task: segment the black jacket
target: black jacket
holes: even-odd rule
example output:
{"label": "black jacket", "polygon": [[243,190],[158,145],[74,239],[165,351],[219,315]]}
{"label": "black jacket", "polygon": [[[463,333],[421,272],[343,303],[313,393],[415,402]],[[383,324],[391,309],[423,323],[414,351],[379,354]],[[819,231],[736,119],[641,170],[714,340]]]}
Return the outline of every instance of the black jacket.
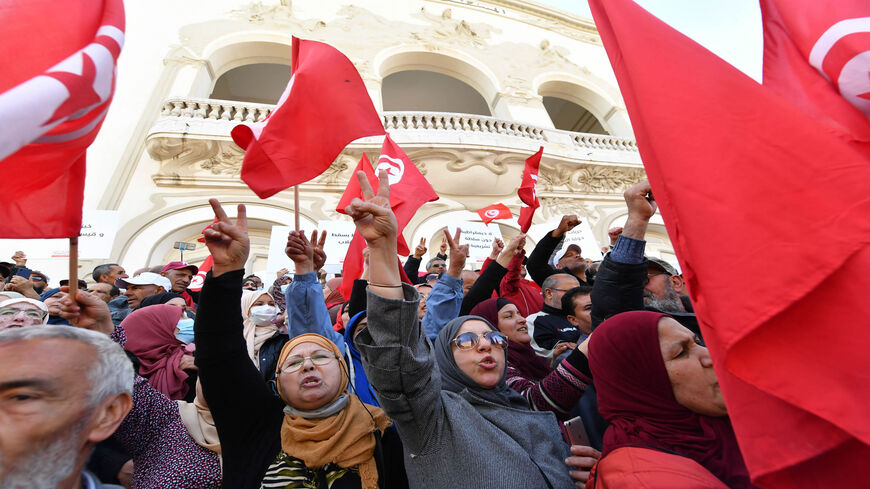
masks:
{"label": "black jacket", "polygon": [[556,248],[563,238],[558,238],[552,237],[552,231],[544,235],[537,244],[532,252],[529,256],[526,266],[528,272],[534,282],[541,286],[546,278],[555,273],[568,273],[574,275],[580,281],[580,285],[592,285],[592,282],[587,279],[586,275],[580,276],[574,274],[566,269],[558,269],[553,267],[549,264],[549,260]]}
{"label": "black jacket", "polygon": [[[638,264],[628,264],[612,261],[608,253],[601,262],[591,294],[592,307],[591,316],[593,329],[610,316],[624,312],[638,310],[648,310],[656,312],[662,312],[644,306],[644,285],[648,270],[648,264],[646,260]],[[700,337],[701,333],[695,313],[686,312],[684,313],[668,313],[684,326],[691,330]]]}

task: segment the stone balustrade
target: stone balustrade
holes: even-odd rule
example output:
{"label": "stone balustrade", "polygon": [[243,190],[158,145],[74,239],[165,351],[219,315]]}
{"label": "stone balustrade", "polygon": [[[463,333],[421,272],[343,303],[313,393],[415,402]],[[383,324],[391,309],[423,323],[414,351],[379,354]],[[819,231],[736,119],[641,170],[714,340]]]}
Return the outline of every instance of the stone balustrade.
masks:
{"label": "stone balustrade", "polygon": [[[638,153],[634,140],[607,135],[571,132],[545,128],[519,122],[491,117],[469,114],[413,111],[404,112],[384,112],[382,116],[385,129],[391,131],[459,132],[482,136],[495,135],[516,137],[537,144],[550,142],[570,140],[575,148],[599,151]],[[162,125],[161,121],[169,122],[173,120],[186,119],[209,121],[226,124],[226,128],[222,127],[217,131],[228,135],[232,126],[241,122],[259,122],[264,120],[275,107],[270,105],[221,100],[186,98],[171,98],[164,103],[160,119],[151,132],[161,132],[176,125]]]}

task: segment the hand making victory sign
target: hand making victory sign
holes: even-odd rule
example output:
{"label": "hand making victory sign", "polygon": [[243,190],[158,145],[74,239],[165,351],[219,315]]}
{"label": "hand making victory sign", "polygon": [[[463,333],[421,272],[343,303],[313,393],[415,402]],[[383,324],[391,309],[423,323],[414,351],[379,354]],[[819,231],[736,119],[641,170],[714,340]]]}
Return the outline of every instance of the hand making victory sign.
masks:
{"label": "hand making victory sign", "polygon": [[213,209],[217,220],[212,226],[203,231],[204,238],[214,261],[213,267],[211,271],[213,277],[217,277],[229,271],[244,269],[249,254],[250,244],[247,231],[246,207],[242,204],[238,205],[236,222],[233,224],[217,199],[211,198],[209,202]]}

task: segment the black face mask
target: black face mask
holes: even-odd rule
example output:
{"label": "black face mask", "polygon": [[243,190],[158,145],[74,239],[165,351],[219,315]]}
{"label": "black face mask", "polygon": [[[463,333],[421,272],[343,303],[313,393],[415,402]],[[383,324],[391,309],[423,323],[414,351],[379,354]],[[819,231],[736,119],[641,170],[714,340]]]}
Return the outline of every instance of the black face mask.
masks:
{"label": "black face mask", "polygon": [[41,285],[43,286],[35,286],[33,287],[35,292],[38,294],[42,294],[46,287],[46,285]]}

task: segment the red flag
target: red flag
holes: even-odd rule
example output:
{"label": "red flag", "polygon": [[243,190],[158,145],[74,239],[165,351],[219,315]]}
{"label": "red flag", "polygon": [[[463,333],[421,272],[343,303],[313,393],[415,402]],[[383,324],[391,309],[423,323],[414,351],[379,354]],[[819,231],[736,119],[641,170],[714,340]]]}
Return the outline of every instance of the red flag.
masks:
{"label": "red flag", "polygon": [[233,140],[246,151],[240,176],[260,198],[266,198],[280,191],[312,179],[327,169],[347,144],[361,137],[384,134],[383,124],[355,67],[342,53],[327,44],[293,38],[292,43],[291,78],[276,107],[265,121],[248,125],[238,125],[232,131]]}
{"label": "red flag", "polygon": [[208,255],[201,265],[198,267],[198,271],[197,275],[192,278],[190,284],[188,288],[193,291],[200,291],[204,283],[204,281],[208,271],[212,268],[214,263],[212,255]]}
{"label": "red flag", "polygon": [[541,146],[538,152],[526,159],[521,185],[518,189],[517,193],[522,203],[518,220],[520,226],[521,232],[526,233],[531,225],[532,219],[535,211],[540,205],[536,193],[539,165],[544,150]]}
{"label": "red flag", "polygon": [[424,203],[437,200],[439,197],[432,187],[400,147],[387,134],[383,143],[380,156],[375,167],[376,174],[383,170],[387,172],[390,184],[390,203],[398,223],[398,253],[404,256],[409,255],[410,251],[402,235],[403,230]]}
{"label": "red flag", "polygon": [[494,220],[501,219],[511,219],[513,216],[509,208],[500,202],[480,209],[477,212],[480,216],[484,224],[488,224]]}
{"label": "red flag", "polygon": [[[866,198],[870,169],[866,156],[825,130],[825,126],[627,0],[591,0],[592,11],[625,100],[645,167],[689,288],[743,454],[754,481],[766,487],[856,487],[870,452],[870,424],[866,420],[866,406],[870,396],[870,372],[866,360],[870,331],[859,318],[870,317],[870,302],[866,297],[870,281],[870,199]],[[807,263],[817,272],[807,274]]]}
{"label": "red flag", "polygon": [[0,83],[0,119],[5,121],[0,136],[0,163],[3,169],[5,196],[0,201],[0,238],[49,238],[78,236],[80,232],[85,174],[85,152],[99,130],[114,93],[116,65],[124,40],[124,11],[122,0],[89,1],[75,0],[42,1],[34,0],[0,8],[0,22],[4,26],[0,38],[0,59],[4,60]]}
{"label": "red flag", "polygon": [[849,140],[858,140],[870,148],[870,53],[870,4],[865,0],[840,0],[832,2],[822,2],[811,0],[762,0],[761,5],[764,33],[764,50],[763,81],[765,86],[775,91],[795,106]]}
{"label": "red flag", "polygon": [[356,176],[357,172],[362,171],[365,173],[373,190],[378,188],[377,179],[370,161],[364,152],[357,166],[352,173],[345,191],[342,195],[336,209],[338,213],[346,214],[345,209],[351,202],[355,198],[362,198],[362,194],[359,183]]}

